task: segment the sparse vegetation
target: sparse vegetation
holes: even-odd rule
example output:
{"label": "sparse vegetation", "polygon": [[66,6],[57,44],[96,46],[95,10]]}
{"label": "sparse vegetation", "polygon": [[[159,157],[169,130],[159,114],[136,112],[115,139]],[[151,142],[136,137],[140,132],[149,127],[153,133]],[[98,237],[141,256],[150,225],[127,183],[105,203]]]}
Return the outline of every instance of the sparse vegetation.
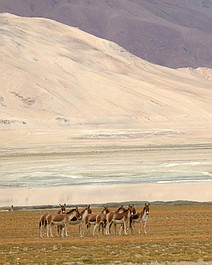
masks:
{"label": "sparse vegetation", "polygon": [[16,123],[25,124],[27,123],[24,121],[22,121],[14,119],[0,119],[0,124],[8,125]]}
{"label": "sparse vegetation", "polygon": [[[203,204],[205,205],[150,206],[150,216],[147,227],[148,235],[138,235],[136,225],[134,235],[120,236],[105,236],[105,235],[79,237],[78,226],[69,225],[68,229],[69,233],[69,238],[39,238],[38,224],[40,216],[48,210],[34,210],[7,212],[0,212],[0,218],[1,227],[0,232],[0,263],[5,264],[60,264],[72,262],[74,264],[79,262],[88,264],[95,263],[104,264],[102,263],[116,262],[120,263],[127,262],[138,263],[155,261],[160,262],[166,261],[170,262],[179,261],[207,261],[212,260],[212,210],[211,205]],[[94,208],[95,212],[100,212],[101,208]],[[135,206],[140,210],[142,206]],[[56,236],[56,230],[53,231]]]}
{"label": "sparse vegetation", "polygon": [[66,118],[64,117],[56,117],[55,119],[58,121],[66,123],[70,121]]}
{"label": "sparse vegetation", "polygon": [[16,92],[13,91],[9,93],[16,95],[14,96],[18,98],[23,102],[23,103],[29,106],[30,106],[36,103],[36,99],[35,98],[25,97]]}

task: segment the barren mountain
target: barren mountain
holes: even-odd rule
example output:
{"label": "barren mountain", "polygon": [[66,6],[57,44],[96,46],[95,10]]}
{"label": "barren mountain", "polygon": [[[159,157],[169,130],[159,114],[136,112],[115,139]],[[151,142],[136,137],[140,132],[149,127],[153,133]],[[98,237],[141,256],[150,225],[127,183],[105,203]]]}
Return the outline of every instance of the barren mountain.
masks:
{"label": "barren mountain", "polygon": [[95,37],[76,28],[64,25],[50,20],[39,18],[23,18],[3,13],[0,17],[0,70],[1,74],[0,91],[0,114],[1,126],[6,129],[8,126],[26,128],[44,126],[71,126],[79,124],[86,124],[92,126],[100,125],[112,127],[127,128],[169,128],[182,129],[194,127],[208,128],[211,126],[212,112],[212,90],[211,73],[209,69],[200,68],[196,70],[190,68],[175,70],[151,64],[134,56],[121,47],[114,43]]}
{"label": "barren mountain", "polygon": [[212,67],[212,0],[179,0],[175,1],[163,0],[158,1],[140,0],[65,0],[61,1],[55,0],[15,0],[0,0],[0,12],[7,12],[22,16],[39,17],[43,17],[53,19],[71,26],[75,26],[98,37],[110,40],[120,45],[130,52],[139,57],[150,62],[172,68],[189,67],[195,68],[200,67]]}
{"label": "barren mountain", "polygon": [[75,203],[86,203],[114,201],[145,200],[188,200],[211,201],[211,179],[212,89],[211,70],[206,68],[183,68],[176,70],[152,64],[135,56],[116,44],[81,31],[80,29],[42,18],[24,18],[6,14],[0,14],[0,157],[1,161],[0,180],[0,205],[22,205],[55,204],[60,202]]}

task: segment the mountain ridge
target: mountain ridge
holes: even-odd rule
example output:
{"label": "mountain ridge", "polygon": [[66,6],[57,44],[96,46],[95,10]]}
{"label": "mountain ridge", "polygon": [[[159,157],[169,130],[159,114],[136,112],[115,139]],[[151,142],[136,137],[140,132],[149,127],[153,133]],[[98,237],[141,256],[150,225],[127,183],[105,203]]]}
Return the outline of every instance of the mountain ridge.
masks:
{"label": "mountain ridge", "polygon": [[211,52],[212,34],[212,21],[211,17],[212,9],[212,0],[204,1],[200,0],[192,1],[178,1],[172,2],[165,0],[160,1],[130,0],[116,1],[118,0],[103,1],[91,0],[87,1],[81,0],[74,1],[66,0],[62,1],[48,0],[29,1],[17,0],[15,2],[11,0],[2,0],[0,4],[0,12],[7,12],[22,16],[49,18],[71,26],[75,26],[96,36],[115,42],[137,56],[152,63],[165,66],[172,68],[190,67],[194,68],[201,67],[212,67],[212,56]]}

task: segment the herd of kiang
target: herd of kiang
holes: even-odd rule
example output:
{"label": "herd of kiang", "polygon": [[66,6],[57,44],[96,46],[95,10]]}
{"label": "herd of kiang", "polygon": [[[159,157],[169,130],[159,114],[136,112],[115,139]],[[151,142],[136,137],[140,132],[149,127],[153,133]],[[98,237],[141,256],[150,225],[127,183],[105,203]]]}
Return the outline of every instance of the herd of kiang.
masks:
{"label": "herd of kiang", "polygon": [[68,236],[68,225],[79,225],[79,236],[82,237],[90,234],[91,225],[93,229],[92,235],[94,236],[98,234],[106,235],[117,234],[116,227],[118,223],[120,225],[119,232],[120,235],[124,234],[127,235],[129,228],[132,235],[133,233],[135,223],[139,223],[139,234],[141,234],[142,226],[145,234],[147,233],[146,226],[149,214],[149,203],[145,203],[144,208],[139,212],[137,212],[134,206],[130,204],[127,208],[120,206],[116,211],[112,211],[106,206],[104,206],[101,212],[96,214],[92,210],[90,205],[86,206],[81,212],[77,207],[66,212],[66,204],[60,205],[60,210],[55,213],[47,213],[41,216],[39,223],[39,229],[40,237],[44,236],[46,231],[47,237],[53,237],[52,226],[55,225],[56,227],[56,234],[61,237]]}

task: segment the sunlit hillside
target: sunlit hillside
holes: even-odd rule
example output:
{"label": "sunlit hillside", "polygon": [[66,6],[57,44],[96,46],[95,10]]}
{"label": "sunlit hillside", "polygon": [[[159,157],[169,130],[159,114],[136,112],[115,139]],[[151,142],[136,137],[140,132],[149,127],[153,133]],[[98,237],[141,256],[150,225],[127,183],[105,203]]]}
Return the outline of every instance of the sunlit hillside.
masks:
{"label": "sunlit hillside", "polygon": [[212,83],[210,79],[211,75],[209,70],[206,76],[203,71],[191,69],[170,70],[164,67],[153,65],[134,56],[116,44],[93,36],[81,31],[77,28],[70,27],[47,19],[25,18],[18,17],[3,13],[0,17],[0,41],[1,49],[0,54],[1,58],[0,65],[1,76],[0,89],[1,109],[0,116],[2,128],[13,127],[31,127],[51,125],[62,126],[69,126],[81,123],[92,124],[119,125],[127,128],[147,125],[150,129],[163,126],[185,128],[195,124],[202,124],[207,127],[211,123],[212,113],[211,99],[212,95]]}

